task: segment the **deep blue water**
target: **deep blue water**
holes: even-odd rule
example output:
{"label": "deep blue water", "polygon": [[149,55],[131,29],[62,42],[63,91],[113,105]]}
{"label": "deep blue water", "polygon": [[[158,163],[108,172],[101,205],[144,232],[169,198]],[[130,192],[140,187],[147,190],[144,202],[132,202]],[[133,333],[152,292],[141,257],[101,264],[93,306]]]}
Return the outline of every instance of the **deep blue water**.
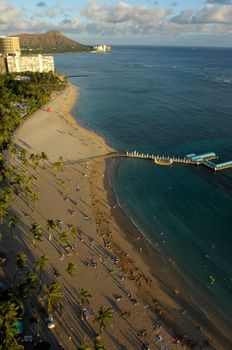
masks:
{"label": "deep blue water", "polygon": [[[79,86],[78,118],[83,124],[104,136],[108,143],[118,150],[134,150],[156,154],[183,155],[190,153],[214,152],[220,156],[220,161],[232,159],[232,50],[224,49],[140,47],[121,48],[116,46],[110,54],[56,55],[55,60],[58,71],[71,75],[80,75],[70,79]],[[232,169],[217,174],[203,167],[178,166],[164,167],[156,166],[149,162],[131,159],[125,159],[115,164],[111,182],[119,203],[136,224],[151,241],[154,246],[175,262],[175,266],[189,286],[188,292],[193,300],[203,301],[202,306],[210,318],[225,322],[227,329],[231,327],[232,297]],[[215,279],[215,283],[210,284],[210,275]]]}

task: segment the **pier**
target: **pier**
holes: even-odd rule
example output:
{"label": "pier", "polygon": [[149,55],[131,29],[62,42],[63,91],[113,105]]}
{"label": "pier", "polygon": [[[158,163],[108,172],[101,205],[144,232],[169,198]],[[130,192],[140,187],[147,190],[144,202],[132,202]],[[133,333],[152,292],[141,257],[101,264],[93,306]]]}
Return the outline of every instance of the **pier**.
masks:
{"label": "pier", "polygon": [[215,169],[213,170],[218,171],[226,169],[232,168],[232,161],[226,161],[228,162],[218,163],[220,164],[215,164]]}
{"label": "pier", "polygon": [[127,151],[126,154],[118,154],[118,156],[131,158],[146,159],[152,161],[157,164],[160,165],[170,165],[174,163],[188,164],[193,165],[203,165],[215,171],[219,171],[227,169],[232,168],[232,161],[229,161],[221,163],[213,163],[212,160],[218,159],[218,157],[215,153],[211,152],[197,155],[195,153],[189,154],[183,157],[168,156],[162,155],[157,155],[146,153],[140,153],[136,151],[131,152]]}
{"label": "pier", "polygon": [[171,156],[158,155],[139,153],[135,151],[131,153],[129,152],[127,152],[125,156],[127,157],[134,158],[146,159],[154,161],[157,164],[167,165],[171,165],[173,163],[193,164],[195,164],[195,162],[190,159],[189,159],[186,157],[169,157]]}
{"label": "pier", "polygon": [[126,153],[119,153],[115,151],[95,156],[76,160],[68,161],[63,162],[64,165],[80,163],[99,158],[115,158],[122,157],[142,159],[151,161],[158,165],[169,166],[176,163],[190,165],[202,165],[214,171],[220,171],[232,168],[232,161],[230,161],[219,163],[213,163],[212,160],[218,159],[218,156],[213,152],[197,155],[195,153],[184,155],[186,156],[181,157],[162,155],[157,155],[146,153],[140,153],[136,151],[131,152],[127,151]]}

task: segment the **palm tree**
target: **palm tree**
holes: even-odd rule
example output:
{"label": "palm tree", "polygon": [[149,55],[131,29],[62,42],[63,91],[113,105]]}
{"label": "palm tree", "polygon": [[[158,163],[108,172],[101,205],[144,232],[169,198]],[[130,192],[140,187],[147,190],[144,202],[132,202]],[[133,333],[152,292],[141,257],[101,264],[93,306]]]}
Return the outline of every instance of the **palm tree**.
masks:
{"label": "palm tree", "polygon": [[33,202],[34,206],[34,208],[39,199],[39,195],[38,192],[33,192],[30,197],[31,202]]}
{"label": "palm tree", "polygon": [[77,234],[77,228],[73,227],[72,227],[70,231],[70,234],[75,238]]}
{"label": "palm tree", "polygon": [[20,319],[19,315],[18,317],[18,312],[19,306],[9,300],[5,302],[0,304],[0,349],[23,350],[24,348],[23,346],[19,345],[16,338],[15,331],[14,327],[11,326],[15,325]]}
{"label": "palm tree", "polygon": [[18,222],[18,217],[14,215],[11,215],[8,220],[8,225],[10,228],[14,228],[15,226]]}
{"label": "palm tree", "polygon": [[3,219],[4,217],[7,213],[9,205],[9,202],[5,200],[1,200],[0,203],[0,224],[4,223],[3,222]]}
{"label": "palm tree", "polygon": [[41,156],[39,154],[35,154],[31,153],[29,157],[33,164],[33,168],[36,169],[39,165],[40,159],[41,161]]}
{"label": "palm tree", "polygon": [[15,157],[17,153],[17,149],[15,144],[11,143],[10,142],[9,147],[10,153]]}
{"label": "palm tree", "polygon": [[8,295],[11,301],[16,303],[18,305],[22,305],[23,298],[24,299],[28,299],[30,295],[29,290],[30,292],[30,289],[27,284],[26,282],[21,282],[23,283],[19,283],[15,286],[10,289],[9,290]]}
{"label": "palm tree", "polygon": [[58,171],[61,171],[63,167],[63,164],[61,162],[57,161],[53,163],[54,168]]}
{"label": "palm tree", "polygon": [[78,350],[92,350],[89,346],[85,344],[81,344],[78,348]]}
{"label": "palm tree", "polygon": [[69,244],[68,240],[68,236],[67,232],[63,231],[60,235],[59,240],[58,239],[59,243],[60,243],[65,246],[67,246]]}
{"label": "palm tree", "polygon": [[44,255],[40,256],[40,257],[36,264],[36,268],[39,270],[40,276],[42,272],[45,268],[46,266],[46,264],[49,260],[49,259],[47,255]]}
{"label": "palm tree", "polygon": [[32,192],[31,189],[31,187],[28,183],[23,186],[23,191],[25,194],[28,199],[28,196],[30,196]]}
{"label": "palm tree", "polygon": [[63,160],[62,156],[60,156],[58,161],[54,162],[53,165],[54,166],[56,170],[61,171],[63,169],[64,163],[63,165]]}
{"label": "palm tree", "polygon": [[34,221],[31,225],[31,229],[30,230],[33,235],[33,239],[32,242],[34,246],[36,242],[37,241],[42,241],[42,238],[43,234],[40,226],[38,222]]}
{"label": "palm tree", "polygon": [[4,167],[4,170],[2,172],[4,176],[4,179],[7,181],[9,181],[12,175],[12,170],[10,168],[6,167]]}
{"label": "palm tree", "polygon": [[71,275],[71,276],[75,276],[73,275],[75,274],[77,270],[77,266],[75,264],[71,263],[69,263],[67,269],[66,268],[67,273]]}
{"label": "palm tree", "polygon": [[103,330],[105,330],[107,328],[107,324],[109,320],[110,320],[112,316],[111,312],[111,308],[103,308],[101,307],[99,311],[98,315],[94,320],[94,321],[98,321],[99,325],[99,329],[100,333],[101,334]]}
{"label": "palm tree", "polygon": [[37,282],[38,276],[33,272],[29,272],[31,273],[27,273],[25,277],[25,281],[29,291],[30,291],[31,288],[35,288],[37,286]]}
{"label": "palm tree", "polygon": [[21,252],[17,254],[16,260],[16,264],[19,269],[24,269],[26,266],[27,258],[25,254],[26,253]]}
{"label": "palm tree", "polygon": [[35,184],[36,180],[34,176],[31,175],[29,176],[28,177],[26,180],[27,185],[30,186]]}
{"label": "palm tree", "polygon": [[89,298],[92,297],[92,296],[87,288],[81,288],[80,291],[80,299],[82,307],[83,307],[88,304],[89,304]]}
{"label": "palm tree", "polygon": [[40,156],[43,161],[48,160],[48,157],[46,153],[45,152],[41,152],[41,155]]}
{"label": "palm tree", "polygon": [[11,182],[12,185],[16,184],[17,185],[22,186],[23,180],[24,182],[25,177],[24,175],[18,172],[14,172]]}
{"label": "palm tree", "polygon": [[55,221],[56,220],[50,219],[49,220],[48,218],[46,227],[49,232],[50,228],[52,230],[56,229],[57,225]]}
{"label": "palm tree", "polygon": [[29,165],[29,158],[26,150],[24,149],[22,149],[19,154],[20,158],[21,158],[24,165],[27,166]]}
{"label": "palm tree", "polygon": [[6,201],[10,201],[14,195],[14,190],[12,186],[9,186],[5,188],[4,189],[2,192],[1,197]]}
{"label": "palm tree", "polygon": [[41,286],[42,288],[41,281],[42,272],[45,270],[46,264],[47,263],[49,259],[47,255],[41,255],[39,259],[36,264],[36,267],[39,271],[39,276],[40,290],[41,292]]}
{"label": "palm tree", "polygon": [[41,299],[43,302],[44,300],[47,305],[47,310],[48,314],[52,313],[52,311],[56,308],[60,308],[62,304],[62,302],[61,300],[64,295],[59,284],[55,282],[54,282],[49,285],[45,286],[44,285],[45,293]]}
{"label": "palm tree", "polygon": [[13,228],[15,228],[15,227],[18,222],[18,217],[14,215],[11,215],[8,219],[8,225],[10,229],[10,232],[11,236],[13,232]]}
{"label": "palm tree", "polygon": [[23,270],[26,266],[27,260],[26,254],[25,256],[24,252],[20,252],[17,254],[16,261],[16,269],[15,274],[13,278],[12,283],[13,284],[17,275],[19,270]]}
{"label": "palm tree", "polygon": [[29,159],[28,155],[25,155],[24,157],[23,155],[22,162],[25,167],[29,166]]}

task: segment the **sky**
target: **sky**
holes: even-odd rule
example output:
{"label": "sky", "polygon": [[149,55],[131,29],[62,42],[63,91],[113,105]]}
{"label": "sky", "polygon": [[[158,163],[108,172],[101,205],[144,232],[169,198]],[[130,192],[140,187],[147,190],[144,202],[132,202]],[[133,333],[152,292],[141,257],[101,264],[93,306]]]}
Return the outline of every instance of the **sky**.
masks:
{"label": "sky", "polygon": [[163,45],[186,46],[211,46],[232,47],[232,0],[122,0],[34,0],[0,0],[0,35],[9,35],[21,33],[43,33],[49,30],[58,30],[67,36],[82,43],[91,45],[103,43],[111,45]]}

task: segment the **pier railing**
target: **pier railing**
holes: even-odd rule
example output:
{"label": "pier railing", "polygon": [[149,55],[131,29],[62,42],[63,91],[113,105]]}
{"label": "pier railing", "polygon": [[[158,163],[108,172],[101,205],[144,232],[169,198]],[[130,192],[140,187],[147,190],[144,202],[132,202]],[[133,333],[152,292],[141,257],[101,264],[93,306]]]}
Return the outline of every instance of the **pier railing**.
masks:
{"label": "pier railing", "polygon": [[169,164],[176,163],[195,164],[197,163],[188,158],[182,157],[178,157],[159,155],[139,153],[135,151],[131,153],[129,152],[128,152],[124,155],[125,157],[134,158],[146,159],[151,160],[157,163],[171,163]]}
{"label": "pier railing", "polygon": [[157,155],[146,153],[140,153],[136,151],[131,152],[127,151],[126,154],[119,154],[116,156],[123,157],[134,158],[145,159],[153,161],[157,164],[166,165],[170,165],[174,163],[178,163],[196,165],[203,165],[215,171],[218,171],[227,169],[232,168],[232,161],[216,164],[210,161],[210,160],[218,158],[216,155],[208,154],[204,156],[200,159],[195,160],[188,157],[178,157],[161,155]]}
{"label": "pier railing", "polygon": [[97,155],[76,160],[72,160],[63,162],[63,165],[67,165],[72,164],[81,163],[98,158],[115,158],[122,157],[142,159],[153,161],[155,163],[161,165],[170,165],[174,163],[184,164],[189,165],[203,165],[215,171],[219,171],[232,168],[232,161],[221,163],[216,164],[209,160],[219,158],[215,155],[211,156],[213,155],[207,154],[201,157],[203,158],[198,157],[195,160],[190,158],[189,156],[180,157],[163,155],[157,155],[146,153],[140,153],[136,151],[131,152],[127,151],[126,153],[120,153],[115,151],[113,152],[105,153]]}

